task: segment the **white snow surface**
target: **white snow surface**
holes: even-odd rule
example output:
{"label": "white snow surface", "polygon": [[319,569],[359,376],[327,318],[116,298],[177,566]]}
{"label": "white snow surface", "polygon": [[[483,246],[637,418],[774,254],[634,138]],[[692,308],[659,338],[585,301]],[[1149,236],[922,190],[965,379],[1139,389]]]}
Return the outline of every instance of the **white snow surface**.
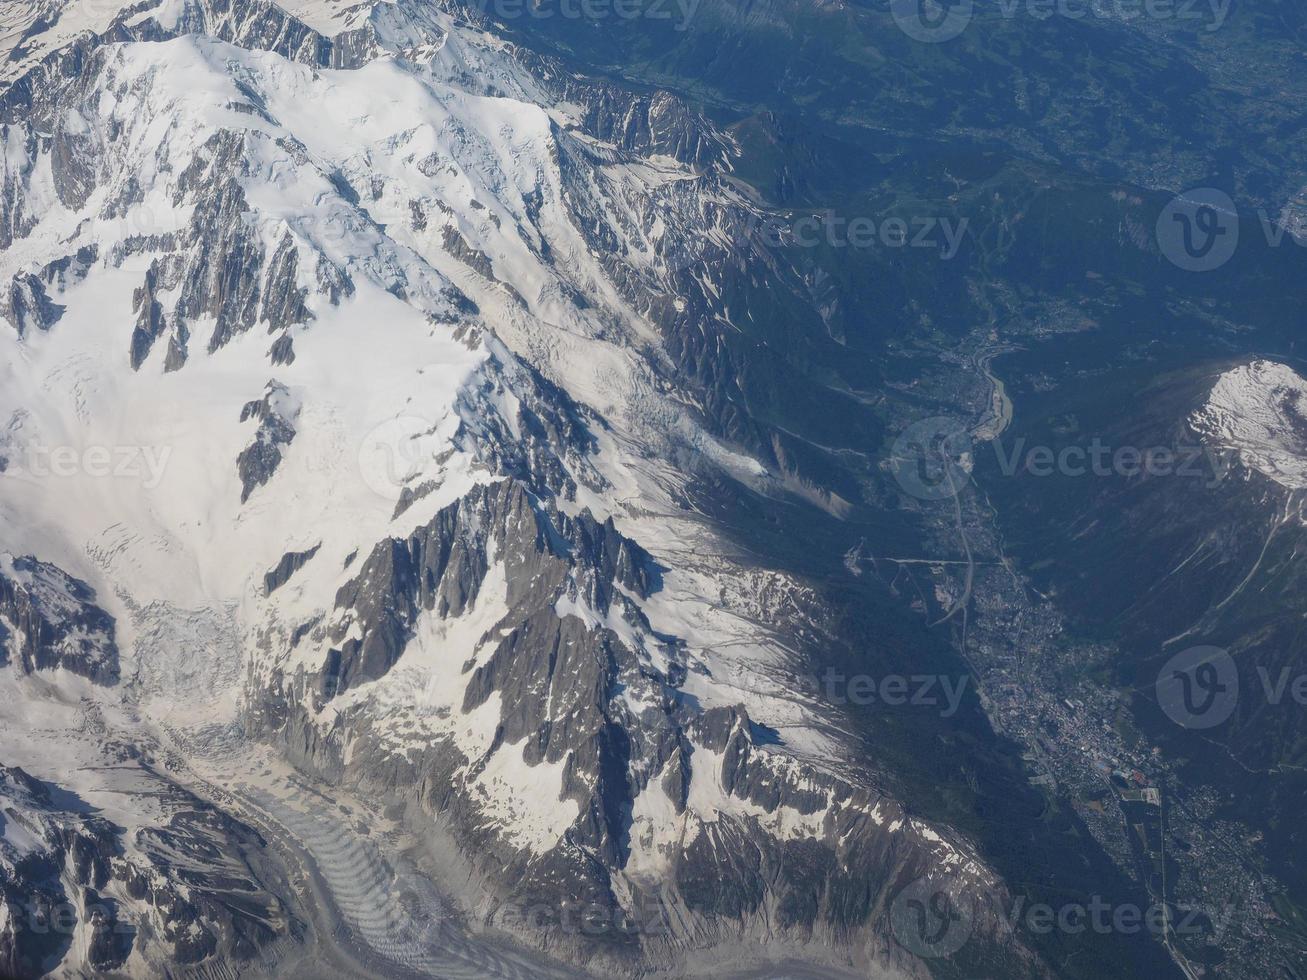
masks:
{"label": "white snow surface", "polygon": [[1267,360],[1256,360],[1225,372],[1216,382],[1204,407],[1192,416],[1191,424],[1210,444],[1237,452],[1243,465],[1290,489],[1307,488],[1307,380],[1287,365]]}
{"label": "white snow surface", "polygon": [[[683,691],[702,708],[744,704],[753,720],[778,732],[777,777],[802,778],[788,762],[838,769],[842,736],[794,686],[799,654],[763,623],[776,611],[759,597],[798,588],[774,572],[748,577],[701,522],[678,505],[684,477],[667,461],[669,445],[686,447],[741,481],[767,479],[762,464],[707,434],[649,368],[662,355],[654,326],[628,305],[574,224],[559,162],[559,141],[581,142],[614,162],[595,165],[586,203],[625,247],[633,274],[653,271],[662,221],[647,222],[657,196],[699,178],[669,158],[634,159],[571,129],[576,107],[553,104],[497,41],[433,11],[288,0],[285,6],[328,35],[370,19],[382,46],[423,55],[417,66],[386,53],[354,71],[320,70],[204,37],[112,45],[94,96],[62,125],[104,149],[90,200],[74,212],[59,202],[48,154],[30,161],[21,125],[0,136],[0,172],[24,181],[36,229],[0,256],[0,284],[94,243],[100,255],[87,278],[51,296],[66,309],[52,329],[19,335],[0,320],[0,450],[11,462],[0,481],[0,546],[16,555],[33,554],[88,582],[117,622],[125,682],[145,722],[172,730],[229,724],[239,714],[241,679],[321,667],[324,644],[284,645],[288,632],[313,619],[330,620],[337,590],[358,572],[345,561],[389,537],[404,537],[493,473],[455,440],[467,410],[463,396],[502,369],[493,409],[518,433],[512,363],[529,364],[597,418],[591,476],[576,472],[577,498],[557,505],[612,520],[667,568],[662,591],[638,603],[655,631],[681,639],[693,666]],[[185,230],[192,213],[178,179],[219,133],[240,135],[240,181],[250,210],[244,215],[270,254],[289,235],[314,319],[294,328],[295,362],[271,366],[262,323],[207,354],[212,323],[191,324],[191,356],[181,371],[164,372],[162,341],[136,372],[127,361],[134,297],[155,254],[124,248],[126,242]],[[452,622],[424,617],[399,663],[381,680],[350,690],[318,718],[328,728],[339,711],[363,708],[397,755],[444,740],[481,767],[464,784],[490,824],[521,849],[549,851],[578,816],[577,803],[560,799],[564,762],[526,766],[520,745],[502,745],[486,760],[501,710],[497,697],[463,715],[466,670],[504,614],[503,562],[493,563],[476,605]],[[721,758],[697,749],[687,816],[678,819],[656,781],[637,800],[637,862],[653,868],[663,845],[696,824],[727,816],[753,819],[781,838],[822,835],[827,813],[768,812],[721,789]],[[270,377],[288,389],[296,434],[271,479],[242,503],[236,460],[258,426],[240,419],[241,406],[265,392]],[[564,602],[556,609],[642,649],[646,639],[625,619]],[[323,260],[350,273],[357,291],[335,306],[317,291],[312,271]],[[476,301],[480,336],[461,333],[443,319],[450,284]],[[262,579],[288,551],[318,553],[271,597]],[[486,278],[448,248],[448,232],[484,257],[494,277]],[[109,206],[132,180],[144,197],[123,214]],[[436,486],[396,517],[402,489]],[[176,0],[166,0],[156,17],[176,17]]]}

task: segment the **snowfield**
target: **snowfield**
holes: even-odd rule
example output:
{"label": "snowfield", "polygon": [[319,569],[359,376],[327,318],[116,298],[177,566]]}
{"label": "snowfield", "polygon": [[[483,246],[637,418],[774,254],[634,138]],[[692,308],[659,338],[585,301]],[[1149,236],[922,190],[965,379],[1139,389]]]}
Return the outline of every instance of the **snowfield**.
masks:
{"label": "snowfield", "polygon": [[[798,686],[817,602],[808,586],[741,555],[691,504],[695,479],[732,480],[780,496],[794,488],[751,454],[708,431],[694,397],[674,387],[664,330],[690,307],[676,291],[698,240],[731,242],[731,213],[747,204],[722,174],[651,149],[640,153],[581,126],[594,91],[431,4],[288,2],[293,19],[271,4],[171,0],[128,10],[75,68],[42,59],[82,29],[107,30],[119,5],[66,13],[18,62],[36,82],[0,94],[0,455],[0,576],[29,554],[86,583],[114,624],[119,682],[96,686],[63,671],[6,671],[0,720],[24,731],[0,763],[32,767],[43,780],[105,767],[85,727],[178,756],[169,776],[280,837],[374,955],[420,973],[436,969],[385,894],[398,852],[439,836],[460,859],[459,915],[505,929],[505,901],[542,895],[631,906],[665,893],[676,914],[668,946],[774,934],[791,876],[820,847],[845,887],[861,893],[864,870],[938,868],[982,892],[996,880],[960,836],[927,828],[872,780],[841,717]],[[172,816],[143,803],[152,789],[79,774],[69,789],[127,830],[147,832]],[[728,887],[762,897],[736,928],[676,894],[676,874],[722,874]],[[386,821],[387,834],[365,840],[295,797],[309,783],[325,800],[367,799],[351,822]],[[809,925],[827,959],[850,927],[831,897],[826,918]],[[710,303],[712,329],[735,329],[707,265],[689,276]],[[584,961],[584,936],[517,936]],[[289,942],[280,904],[264,918],[269,948]],[[858,955],[872,956],[884,941],[862,920]],[[30,849],[30,833],[4,830],[9,850]],[[736,864],[743,844],[760,855],[757,869]],[[66,954],[68,971],[82,968],[85,944]],[[729,145],[700,121],[708,148]],[[158,966],[138,948],[133,969]],[[303,775],[273,779],[290,761]]]}
{"label": "snowfield", "polygon": [[1192,427],[1213,445],[1237,452],[1243,465],[1290,489],[1307,488],[1307,381],[1289,366],[1265,360],[1257,360],[1222,374],[1214,386],[1205,406],[1191,418]]}

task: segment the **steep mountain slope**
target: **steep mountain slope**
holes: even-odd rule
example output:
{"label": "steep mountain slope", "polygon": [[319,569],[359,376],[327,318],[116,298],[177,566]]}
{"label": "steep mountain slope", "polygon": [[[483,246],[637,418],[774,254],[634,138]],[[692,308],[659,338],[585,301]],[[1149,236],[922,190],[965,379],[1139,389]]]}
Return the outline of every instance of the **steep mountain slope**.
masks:
{"label": "steep mountain slope", "polygon": [[[1303,461],[1298,396],[1303,378],[1288,364],[1262,359],[1202,360],[1143,385],[1131,378],[1129,424],[1104,416],[1095,399],[1049,398],[1018,438],[1060,446],[1096,442],[1108,447],[1141,447],[1186,454],[1190,464],[1159,475],[1129,470],[1086,479],[1059,475],[1033,482],[1026,474],[994,482],[995,492],[1011,499],[1013,551],[1027,557],[1055,542],[1062,559],[1040,569],[1034,579],[1072,614],[1077,626],[1114,643],[1110,679],[1130,694],[1142,732],[1176,758],[1193,786],[1219,786],[1220,813],[1254,827],[1277,857],[1276,874],[1290,885],[1295,903],[1303,885],[1301,828],[1284,814],[1295,810],[1306,787],[1301,776],[1304,707],[1291,691],[1301,671],[1300,561],[1303,539],[1302,490],[1296,477]],[[1172,658],[1204,646],[1222,650],[1231,662],[1230,697],[1204,718],[1176,714],[1160,695],[1159,678]],[[1058,422],[1075,421],[1075,431],[1053,434]]]}
{"label": "steep mountain slope", "polygon": [[[951,47],[912,43],[880,6],[778,3],[706,5],[688,25],[534,18],[463,4],[96,0],[4,11],[0,36],[0,722],[26,736],[0,747],[13,789],[0,882],[71,902],[76,941],[53,941],[4,901],[0,951],[17,970],[74,973],[114,961],[147,976],[184,962],[200,974],[522,976],[702,971],[786,957],[883,976],[1148,976],[1226,955],[1209,923],[1180,955],[1167,934],[1032,929],[1023,907],[1098,899],[1140,908],[1158,892],[1111,854],[1085,801],[1041,771],[1061,696],[1032,683],[1007,714],[986,661],[1063,634],[1052,600],[1039,607],[1002,533],[1024,511],[980,478],[956,499],[920,500],[902,480],[899,433],[928,416],[962,417],[980,455],[1047,386],[1093,390],[1118,357],[1152,371],[1205,330],[1224,352],[1295,311],[1304,280],[1290,250],[1246,247],[1202,292],[1167,263],[1148,233],[1164,202],[1148,190],[1204,175],[1203,146],[1221,147],[1244,206],[1287,200],[1300,188],[1292,46],[1298,8],[1273,2],[1221,38],[1115,23],[1051,25],[988,11]],[[849,215],[949,224],[958,237],[947,250],[796,241],[794,218],[836,206]],[[139,869],[146,842],[182,822],[150,880],[192,904],[136,902],[117,863],[94,880],[66,869],[69,834],[86,832]],[[1252,451],[1242,384],[1186,389],[1155,416],[1170,426],[1208,405],[1213,437]],[[1090,551],[1084,595],[1045,588],[1062,609],[1130,590],[1157,577],[1147,561],[1125,574]],[[953,695],[886,704],[852,692],[922,679]],[[1171,489],[1123,513],[1144,523],[1193,503]],[[1181,901],[1160,887],[1176,918],[1208,909],[1205,878]],[[1020,381],[1005,389],[991,362],[1029,345]],[[1228,497],[1229,539],[1249,525],[1248,497]],[[1193,607],[1193,588],[1163,595],[1167,616]],[[1231,71],[1232,58],[1255,51],[1266,73]],[[1056,531],[1075,526],[1041,485]],[[1265,918],[1251,915],[1240,942],[1256,943]],[[140,753],[129,765],[97,742]],[[1156,608],[1128,625],[1157,630]]]}
{"label": "steep mountain slope", "polygon": [[[316,779],[400,808],[417,838],[441,836],[470,868],[462,909],[563,956],[619,970],[679,962],[688,948],[764,945],[895,973],[921,972],[921,963],[890,942],[887,906],[904,883],[926,876],[971,908],[973,962],[1002,962],[1009,975],[1045,972],[1001,918],[1004,888],[964,835],[911,814],[841,713],[802,684],[815,649],[834,641],[831,611],[811,585],[742,554],[693,504],[720,481],[838,513],[841,498],[803,478],[755,418],[728,412],[730,368],[713,356],[738,315],[721,272],[704,259],[729,251],[750,277],[769,269],[768,255],[739,235],[755,211],[727,174],[731,141],[661,94],[627,102],[429,6],[378,4],[337,17],[329,7],[300,10],[316,27],[266,3],[170,2],[122,10],[100,36],[81,34],[65,46],[23,45],[21,73],[0,96],[4,483],[0,515],[6,558],[6,685],[18,703],[79,698],[104,705],[115,733],[139,728],[187,751],[212,776],[231,728],[273,744]],[[607,922],[655,903],[663,927],[587,934],[506,920],[510,907],[596,908]],[[35,573],[88,609],[50,629],[31,624]],[[112,619],[119,670],[78,670],[62,634],[77,628],[83,651]],[[141,971],[174,955],[138,922],[132,952]],[[70,972],[102,955],[81,942],[41,952]],[[224,940],[196,950],[200,960],[241,958]],[[58,783],[58,753],[22,768]],[[230,789],[226,803],[260,820],[259,802]],[[73,672],[95,673],[96,686],[71,687]],[[253,944],[281,942],[284,923]],[[30,964],[25,933],[11,943]],[[674,366],[698,359],[697,378]]]}
{"label": "steep mountain slope", "polygon": [[[1188,419],[1205,404],[1218,374],[1260,356],[1296,366],[1304,297],[1301,242],[1285,232],[1298,226],[1304,177],[1297,151],[1303,8],[1287,1],[1112,17],[1112,5],[949,4],[972,14],[964,33],[941,44],[906,37],[886,4],[780,3],[704,5],[684,32],[614,18],[598,29],[562,19],[502,18],[509,35],[562,52],[587,70],[685,91],[739,142],[735,173],[797,215],[967,220],[965,244],[948,264],[827,239],[793,254],[847,363],[874,363],[877,376],[849,386],[875,403],[885,427],[864,443],[794,425],[794,410],[771,415],[810,440],[802,466],[853,504],[839,523],[803,522],[813,561],[838,555],[909,601],[968,658],[992,723],[1023,745],[1025,775],[1064,813],[1142,887],[1210,910],[1239,910],[1222,934],[1175,942],[1188,967],[1236,977],[1302,972],[1307,959],[1297,832],[1301,707],[1285,687],[1271,711],[1262,696],[1264,670],[1273,681],[1299,677],[1296,503],[1259,478],[1202,486],[1228,464],[1218,445],[1166,479],[1056,470],[1057,452],[1070,447],[1195,449]],[[1177,647],[1158,647],[1194,625],[1237,624],[1231,654],[1242,664],[1238,751],[1230,758],[1225,729],[1179,729],[1153,702],[1158,673]],[[1199,275],[1178,268],[1157,230],[1174,196],[1203,183],[1224,189],[1236,201],[1238,246],[1228,263]],[[930,501],[867,473],[876,463],[891,471],[922,425],[964,435],[978,479]],[[1131,849],[1138,833],[1103,762],[1114,758],[1160,790],[1168,838],[1161,854],[1141,862]],[[1026,474],[1022,451],[1054,451],[1054,474]],[[898,523],[877,519],[874,503],[899,507]],[[751,543],[766,539],[758,520],[741,531]],[[1021,823],[989,816],[996,836]],[[835,400],[829,414],[861,420]],[[1010,879],[1041,877],[1007,866]]]}
{"label": "steep mountain slope", "polygon": [[1223,373],[1213,386],[1206,403],[1190,420],[1191,427],[1211,447],[1237,454],[1244,467],[1264,475],[1287,489],[1301,489],[1307,485],[1307,474],[1303,474],[1303,461],[1307,454],[1304,438],[1307,422],[1303,397],[1307,383],[1289,366],[1263,360],[1256,360]]}

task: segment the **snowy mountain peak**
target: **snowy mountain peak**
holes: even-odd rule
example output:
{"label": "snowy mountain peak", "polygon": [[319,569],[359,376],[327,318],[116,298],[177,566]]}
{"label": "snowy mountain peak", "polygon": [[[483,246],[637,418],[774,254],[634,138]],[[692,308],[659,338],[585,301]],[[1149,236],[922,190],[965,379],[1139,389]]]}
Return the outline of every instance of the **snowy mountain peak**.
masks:
{"label": "snowy mountain peak", "polygon": [[[695,503],[722,483],[815,500],[822,496],[741,413],[722,337],[737,333],[729,279],[764,280],[770,267],[750,234],[751,205],[727,174],[732,140],[674,98],[581,77],[425,3],[271,5],[267,0],[166,0],[115,11],[108,26],[42,53],[33,34],[19,74],[0,94],[0,367],[0,521],[16,559],[0,566],[0,639],[33,609],[57,625],[25,643],[23,675],[0,669],[0,688],[19,702],[72,656],[114,652],[120,686],[85,693],[103,727],[120,725],[185,748],[228,788],[228,802],[300,834],[229,773],[257,743],[334,793],[355,792],[406,814],[406,833],[441,832],[476,884],[465,911],[493,923],[503,902],[581,902],[626,914],[656,894],[673,908],[678,931],[607,953],[629,966],[640,944],[690,945],[710,921],[743,931],[846,934],[877,950],[886,876],[943,869],[980,902],[994,902],[997,882],[964,835],[929,826],[886,790],[840,711],[799,682],[829,614],[814,586],[748,556]],[[527,942],[554,946],[555,938],[519,929]],[[563,955],[590,957],[585,936]]]}
{"label": "snowy mountain peak", "polygon": [[1205,406],[1193,415],[1191,425],[1212,445],[1237,452],[1243,465],[1291,489],[1307,488],[1307,380],[1287,365],[1265,360],[1256,360],[1221,374],[1213,387]]}

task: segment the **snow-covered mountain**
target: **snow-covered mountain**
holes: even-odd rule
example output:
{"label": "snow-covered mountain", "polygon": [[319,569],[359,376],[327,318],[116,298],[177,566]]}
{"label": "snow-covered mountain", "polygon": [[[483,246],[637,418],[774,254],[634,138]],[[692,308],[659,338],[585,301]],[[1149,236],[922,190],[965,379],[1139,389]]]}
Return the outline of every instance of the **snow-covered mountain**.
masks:
{"label": "snow-covered mountain", "polygon": [[[258,0],[32,7],[11,25],[0,115],[0,718],[25,736],[1,747],[0,963],[14,973],[110,968],[151,976],[178,962],[255,970],[329,937],[287,882],[287,855],[310,855],[313,797],[284,793],[292,785],[356,800],[340,832],[384,826],[367,889],[329,872],[315,881],[348,918],[410,858],[448,892],[449,914],[604,971],[677,964],[691,951],[753,945],[905,975],[924,968],[890,941],[886,907],[903,883],[925,876],[972,906],[976,935],[1009,951],[1008,965],[1037,972],[1001,922],[1002,885],[963,835],[910,814],[838,710],[801,682],[813,646],[831,641],[823,598],[800,578],[747,557],[694,502],[721,480],[837,512],[844,502],[806,478],[728,397],[720,338],[734,329],[729,278],[769,274],[749,193],[731,177],[733,141],[668,94],[622,90],[505,42],[464,11],[416,2],[276,5]],[[663,928],[583,934],[509,916],[510,909],[587,907],[632,919],[656,903]],[[13,896],[39,878],[72,904],[77,929],[65,944],[36,928]],[[384,917],[358,927],[377,963],[421,972]],[[92,840],[89,871],[66,869],[81,839]],[[121,785],[69,774],[123,769]]]}
{"label": "snow-covered mountain", "polygon": [[1290,489],[1307,488],[1307,381],[1287,365],[1265,360],[1255,360],[1225,372],[1218,378],[1204,407],[1194,414],[1190,424],[1212,445],[1236,453],[1243,465]]}

